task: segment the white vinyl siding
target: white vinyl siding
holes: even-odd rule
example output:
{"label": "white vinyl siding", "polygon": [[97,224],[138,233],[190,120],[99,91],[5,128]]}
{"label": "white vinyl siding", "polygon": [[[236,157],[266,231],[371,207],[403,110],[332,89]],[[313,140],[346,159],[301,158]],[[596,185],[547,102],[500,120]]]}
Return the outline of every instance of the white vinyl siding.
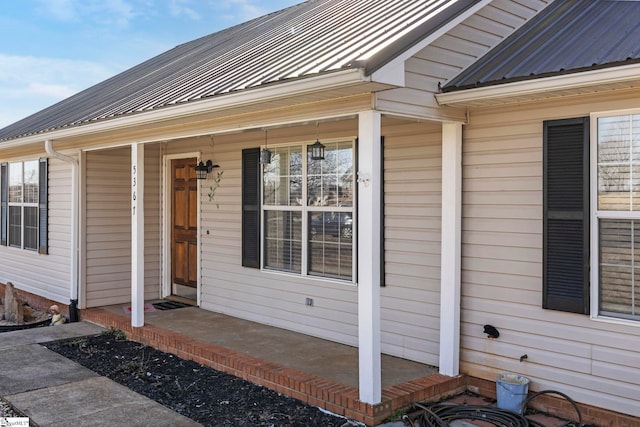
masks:
{"label": "white vinyl siding", "polygon": [[145,243],[144,247],[145,259],[145,300],[156,299],[161,296],[162,266],[162,186],[163,182],[161,150],[161,144],[145,144],[145,191],[144,196],[145,218]]}
{"label": "white vinyl siding", "polygon": [[381,321],[382,349],[385,353],[437,366],[439,355],[440,274],[441,172],[441,124],[414,124],[406,123],[401,125],[382,128],[385,139],[385,286],[381,290]]}
{"label": "white vinyl siding", "polygon": [[[569,98],[561,102],[538,102],[520,106],[514,105],[471,110],[471,123],[464,128],[463,161],[463,223],[461,372],[494,381],[500,371],[520,373],[531,379],[530,390],[552,389],[561,391],[580,402],[640,416],[640,390],[637,386],[640,375],[639,353],[635,350],[640,336],[640,327],[611,322],[595,321],[588,316],[542,309],[542,166],[543,121],[587,116],[592,112],[637,107],[638,91]],[[494,325],[502,333],[498,340],[489,340],[482,331],[485,324]],[[520,355],[528,355],[527,361],[520,362]]]}
{"label": "white vinyl siding", "polygon": [[[71,208],[71,167],[67,163],[54,159],[49,159],[48,218],[49,224],[48,255],[41,255],[36,252],[23,250],[10,247],[0,246],[0,257],[2,264],[0,271],[0,283],[12,282],[17,288],[61,303],[68,304],[70,300],[70,264]],[[9,162],[21,161],[25,159],[10,159]]]}
{"label": "white vinyl siding", "polygon": [[438,93],[438,84],[444,84],[495,46],[548,4],[548,0],[537,0],[522,2],[511,0],[498,0],[492,2],[436,40],[411,58],[405,62],[405,87],[381,92],[377,96],[377,107],[383,111],[393,111],[418,116],[464,120],[464,110],[458,109],[440,108],[433,94]]}
{"label": "white vinyl siding", "polygon": [[[86,153],[85,250],[86,258],[85,262],[86,306],[92,307],[131,302],[131,207],[130,147],[91,152]],[[160,161],[158,145],[150,145],[145,148],[145,300],[156,299],[160,297],[160,191]]]}

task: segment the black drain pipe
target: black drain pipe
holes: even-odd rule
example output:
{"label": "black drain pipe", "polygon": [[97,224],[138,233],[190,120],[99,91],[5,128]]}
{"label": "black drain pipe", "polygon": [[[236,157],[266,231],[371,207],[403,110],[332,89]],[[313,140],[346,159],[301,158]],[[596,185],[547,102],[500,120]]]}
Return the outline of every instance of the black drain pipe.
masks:
{"label": "black drain pipe", "polygon": [[78,310],[77,306],[78,300],[73,298],[70,302],[69,309],[69,323],[78,322]]}

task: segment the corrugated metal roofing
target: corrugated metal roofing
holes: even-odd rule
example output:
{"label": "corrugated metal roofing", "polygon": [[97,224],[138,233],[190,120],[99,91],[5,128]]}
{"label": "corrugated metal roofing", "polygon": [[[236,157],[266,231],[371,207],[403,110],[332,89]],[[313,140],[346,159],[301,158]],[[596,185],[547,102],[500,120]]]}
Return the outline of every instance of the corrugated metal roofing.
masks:
{"label": "corrugated metal roofing", "polygon": [[477,2],[477,0],[311,0],[178,46],[12,125],[0,130],[0,141],[17,138],[53,130],[199,100],[273,83],[325,73],[347,68],[364,67],[367,74],[372,72]]}
{"label": "corrugated metal roofing", "polygon": [[442,87],[444,92],[505,83],[629,64],[640,61],[640,1],[616,0],[556,0],[525,25],[478,61]]}

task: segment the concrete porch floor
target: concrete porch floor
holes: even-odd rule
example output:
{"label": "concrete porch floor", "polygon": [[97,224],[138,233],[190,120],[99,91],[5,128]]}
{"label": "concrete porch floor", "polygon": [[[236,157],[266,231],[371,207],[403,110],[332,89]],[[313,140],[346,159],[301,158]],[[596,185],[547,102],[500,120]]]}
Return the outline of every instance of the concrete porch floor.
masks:
{"label": "concrete porch floor", "polygon": [[123,330],[129,338],[157,348],[243,378],[303,401],[369,425],[378,425],[396,411],[406,407],[413,402],[428,400],[435,401],[464,391],[466,387],[465,376],[449,377],[440,375],[434,367],[386,355],[382,355],[382,402],[375,405],[366,404],[358,400],[358,355],[357,348],[193,307],[145,312],[145,326],[134,329],[125,305],[112,306],[82,310],[80,318],[107,327],[114,327]]}

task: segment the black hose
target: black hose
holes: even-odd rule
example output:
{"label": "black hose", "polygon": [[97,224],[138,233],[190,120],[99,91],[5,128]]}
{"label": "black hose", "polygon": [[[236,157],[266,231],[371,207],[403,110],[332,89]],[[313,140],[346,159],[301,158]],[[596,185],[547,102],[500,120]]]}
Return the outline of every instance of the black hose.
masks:
{"label": "black hose", "polygon": [[[514,412],[493,407],[474,405],[456,405],[444,403],[436,404],[426,407],[416,403],[415,406],[424,410],[416,417],[419,422],[421,427],[444,427],[448,426],[450,421],[459,420],[480,420],[496,426],[507,427],[530,427],[529,421],[523,416]],[[414,425],[413,421],[409,422]]]}
{"label": "black hose", "polygon": [[574,408],[578,416],[579,427],[583,427],[582,415],[575,401],[565,394],[555,390],[544,390],[533,394],[525,400],[519,413],[490,406],[472,405],[460,405],[448,403],[438,403],[427,406],[417,403],[412,404],[418,410],[408,414],[403,417],[404,422],[411,427],[415,427],[417,422],[420,427],[448,427],[450,421],[459,420],[480,420],[493,425],[503,427],[545,427],[542,423],[525,417],[525,413],[529,402],[543,394],[554,394],[564,397]]}
{"label": "black hose", "polygon": [[521,414],[525,413],[528,403],[539,396],[545,394],[555,394],[561,396],[567,400],[571,404],[575,410],[578,416],[578,426],[583,427],[583,422],[581,413],[575,401],[574,401],[567,395],[561,392],[552,390],[542,390],[544,391],[537,392],[528,397],[524,402],[521,410]]}

